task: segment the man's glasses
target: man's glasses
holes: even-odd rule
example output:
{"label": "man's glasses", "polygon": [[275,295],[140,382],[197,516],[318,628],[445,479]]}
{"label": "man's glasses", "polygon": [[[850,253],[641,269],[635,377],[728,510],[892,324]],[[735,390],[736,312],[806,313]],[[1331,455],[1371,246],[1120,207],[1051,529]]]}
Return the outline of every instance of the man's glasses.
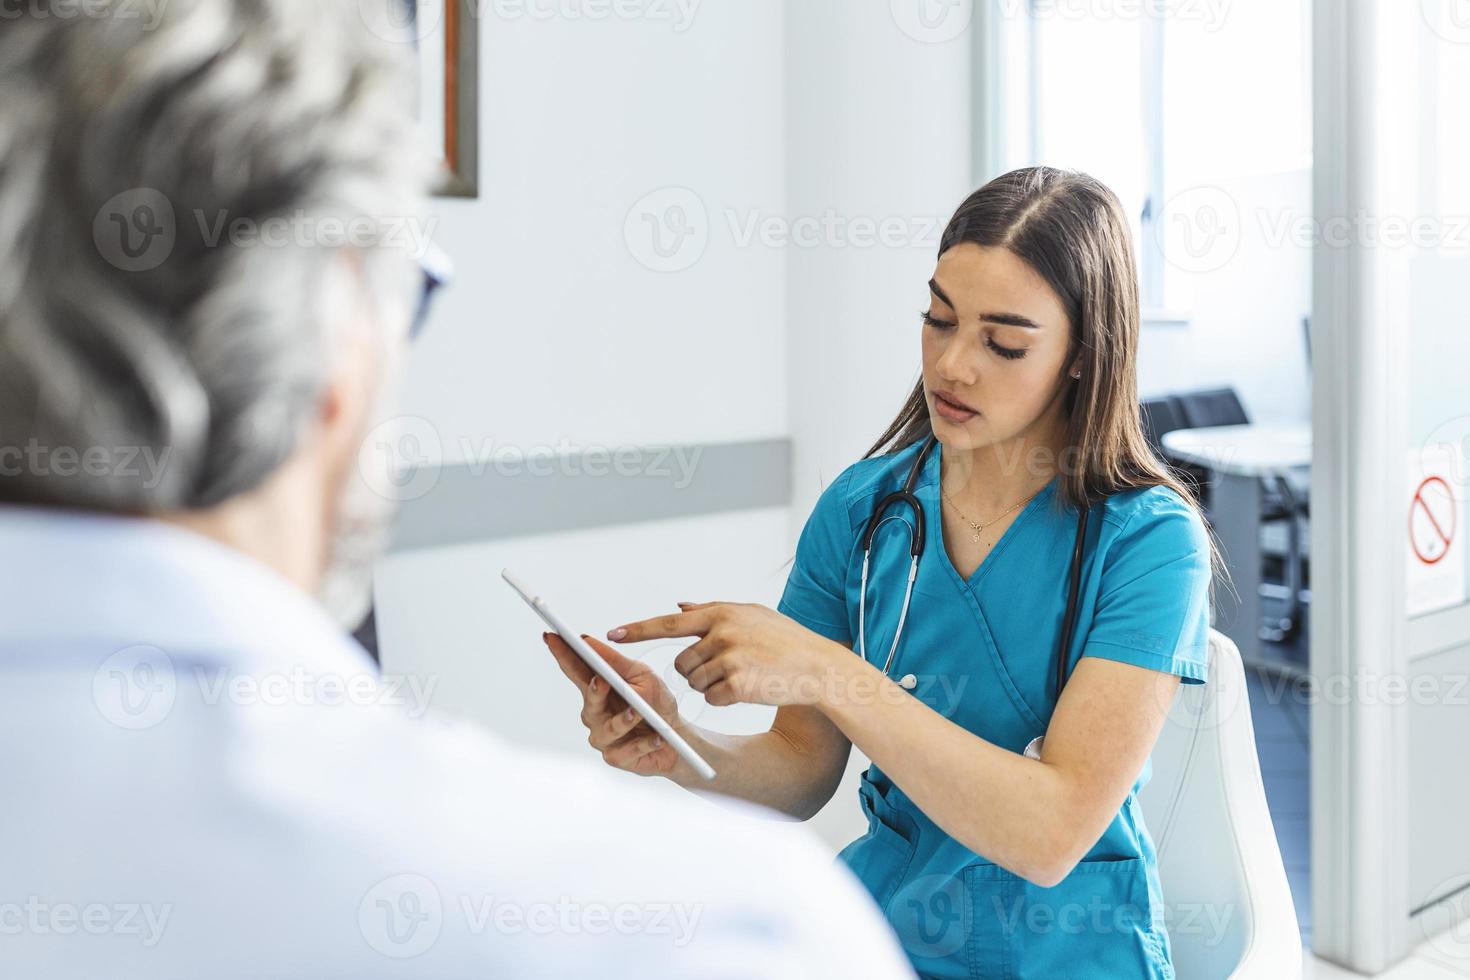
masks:
{"label": "man's glasses", "polygon": [[430,243],[420,263],[423,282],[417,307],[408,334],[411,341],[417,338],[426,325],[432,300],[435,294],[451,282],[453,273],[452,264],[446,253]]}

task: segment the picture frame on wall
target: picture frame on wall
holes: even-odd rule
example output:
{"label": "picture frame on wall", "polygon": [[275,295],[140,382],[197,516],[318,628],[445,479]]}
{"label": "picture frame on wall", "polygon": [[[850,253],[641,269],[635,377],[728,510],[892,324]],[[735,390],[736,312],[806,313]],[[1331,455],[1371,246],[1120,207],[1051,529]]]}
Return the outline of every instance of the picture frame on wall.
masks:
{"label": "picture frame on wall", "polygon": [[419,118],[432,155],[441,163],[441,177],[434,190],[437,196],[472,198],[479,197],[478,108],[479,65],[478,23],[475,14],[476,0],[401,0],[415,40],[417,57]]}

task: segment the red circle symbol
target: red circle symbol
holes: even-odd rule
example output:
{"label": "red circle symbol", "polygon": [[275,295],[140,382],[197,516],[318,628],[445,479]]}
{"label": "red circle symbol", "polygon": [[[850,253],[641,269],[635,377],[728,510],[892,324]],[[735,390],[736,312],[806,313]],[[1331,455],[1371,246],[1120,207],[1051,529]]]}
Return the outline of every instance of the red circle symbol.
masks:
{"label": "red circle symbol", "polygon": [[[1423,482],[1416,491],[1412,503],[1409,524],[1411,546],[1421,562],[1428,565],[1438,564],[1447,556],[1457,530],[1457,523],[1454,492],[1446,481],[1438,477],[1430,477]],[[1442,489],[1443,497],[1450,505],[1447,509],[1436,499],[1435,504],[1441,507],[1438,516],[1425,492],[1432,487]]]}

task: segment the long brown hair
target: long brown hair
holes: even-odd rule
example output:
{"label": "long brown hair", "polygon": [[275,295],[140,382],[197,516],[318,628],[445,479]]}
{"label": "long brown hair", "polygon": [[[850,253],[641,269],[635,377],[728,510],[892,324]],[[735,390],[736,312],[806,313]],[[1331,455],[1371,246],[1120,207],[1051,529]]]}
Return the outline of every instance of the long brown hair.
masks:
{"label": "long brown hair", "polygon": [[[943,232],[939,255],[963,242],[1006,249],[1024,261],[1046,281],[1065,306],[1073,333],[1068,365],[1081,358],[1082,379],[1073,382],[1065,403],[1067,419],[1066,442],[1074,463],[1061,468],[1063,501],[1079,507],[1128,489],[1166,486],[1200,510],[1197,494],[1154,454],[1142,430],[1136,377],[1140,318],[1135,258],[1129,228],[1117,196],[1101,182],[1085,174],[1048,167],[1032,167],[1013,171],[988,182],[962,203]],[[895,419],[863,458],[897,451],[933,435],[922,378]],[[1218,552],[1212,546],[1212,566],[1219,568]]]}

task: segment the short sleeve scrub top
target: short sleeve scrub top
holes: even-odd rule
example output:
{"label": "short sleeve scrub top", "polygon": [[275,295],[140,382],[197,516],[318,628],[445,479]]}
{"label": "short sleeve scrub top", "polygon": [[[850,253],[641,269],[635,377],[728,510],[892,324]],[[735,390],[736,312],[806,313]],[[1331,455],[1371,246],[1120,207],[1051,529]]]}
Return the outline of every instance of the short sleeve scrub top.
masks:
{"label": "short sleeve scrub top", "polygon": [[[1147,762],[1124,803],[1096,844],[1065,880],[1050,889],[1040,887],[970,851],[939,828],[875,765],[863,773],[859,793],[869,830],[840,854],[880,905],[919,973],[925,976],[1006,980],[1174,977],[1155,852],[1136,797],[1152,771]],[[929,454],[914,492],[926,511],[926,543],[891,676],[916,675],[912,695],[977,736],[1017,754],[1045,731],[1057,700],[1054,658],[1060,638],[1079,513],[1063,502],[1057,478],[1028,503],[970,578],[960,577],[942,543],[939,483],[942,445]],[[1153,487],[1118,493],[1094,505],[1085,538],[1076,631],[1068,655],[1070,671],[1081,657],[1099,657],[1178,675],[1186,684],[1206,681],[1210,568],[1208,537],[1197,511],[1170,488]],[[878,500],[900,488],[924,442],[852,465],[826,489],[804,528],[779,611],[815,631],[852,649],[857,646],[862,531]],[[886,521],[872,542],[866,614],[867,655],[881,670],[896,628],[910,567],[909,527],[901,521]]]}

